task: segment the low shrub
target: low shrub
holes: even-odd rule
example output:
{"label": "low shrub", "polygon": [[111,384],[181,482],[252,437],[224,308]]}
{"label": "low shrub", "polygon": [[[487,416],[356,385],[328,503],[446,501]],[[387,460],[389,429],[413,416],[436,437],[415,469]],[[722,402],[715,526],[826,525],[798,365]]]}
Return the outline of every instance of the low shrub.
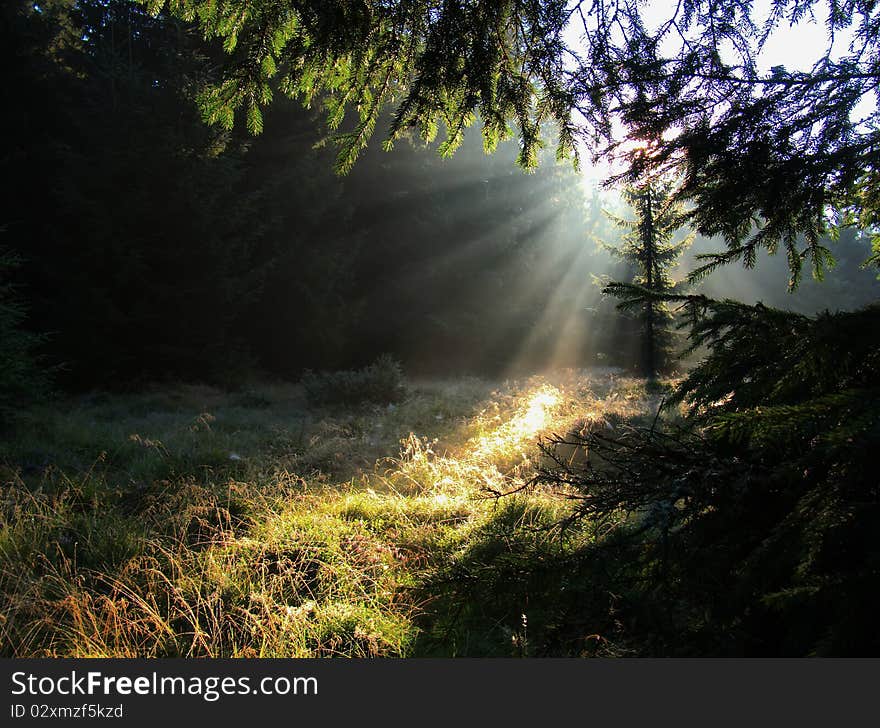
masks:
{"label": "low shrub", "polygon": [[406,392],[403,372],[401,364],[389,355],[383,355],[370,365],[358,370],[347,370],[331,372],[319,372],[307,371],[301,381],[309,403],[315,405],[387,404],[396,403],[404,399]]}

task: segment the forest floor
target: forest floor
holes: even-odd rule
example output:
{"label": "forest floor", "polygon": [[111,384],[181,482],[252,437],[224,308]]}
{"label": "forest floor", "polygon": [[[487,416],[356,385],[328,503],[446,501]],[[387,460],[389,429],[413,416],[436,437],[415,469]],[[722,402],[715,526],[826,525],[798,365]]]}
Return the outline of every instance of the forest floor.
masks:
{"label": "forest floor", "polygon": [[574,502],[564,494],[534,486],[498,499],[492,493],[514,491],[531,479],[542,458],[537,442],[543,434],[569,432],[588,420],[650,417],[658,404],[641,382],[608,372],[568,371],[555,375],[501,383],[469,378],[409,383],[406,398],[397,405],[336,408],[309,406],[298,385],[262,384],[233,394],[202,386],[166,387],[135,395],[95,394],[62,401],[24,414],[9,437],[0,440],[0,654],[7,656],[476,656],[624,654],[627,635],[615,634],[615,594],[601,586],[582,556],[601,537],[596,524],[582,522],[556,529]]}

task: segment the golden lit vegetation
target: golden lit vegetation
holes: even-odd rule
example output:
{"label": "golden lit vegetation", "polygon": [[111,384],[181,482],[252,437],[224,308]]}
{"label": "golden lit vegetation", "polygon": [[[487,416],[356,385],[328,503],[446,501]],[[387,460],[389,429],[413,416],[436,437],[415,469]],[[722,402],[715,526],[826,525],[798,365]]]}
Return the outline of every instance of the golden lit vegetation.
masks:
{"label": "golden lit vegetation", "polygon": [[[478,380],[413,384],[409,396],[397,405],[341,411],[308,407],[296,387],[269,387],[228,396],[206,388],[184,388],[127,398],[79,400],[63,411],[36,411],[4,449],[2,516],[0,520],[0,640],[4,656],[402,656],[425,654],[526,654],[532,649],[528,630],[542,629],[541,606],[520,557],[538,564],[568,559],[593,538],[588,523],[561,536],[547,528],[565,514],[568,503],[548,492],[531,490],[496,501],[490,494],[518,490],[534,472],[538,436],[548,431],[565,432],[589,417],[641,414],[654,406],[638,382],[568,373],[552,380],[536,379],[497,387]],[[474,580],[495,590],[489,599],[468,591]]]}

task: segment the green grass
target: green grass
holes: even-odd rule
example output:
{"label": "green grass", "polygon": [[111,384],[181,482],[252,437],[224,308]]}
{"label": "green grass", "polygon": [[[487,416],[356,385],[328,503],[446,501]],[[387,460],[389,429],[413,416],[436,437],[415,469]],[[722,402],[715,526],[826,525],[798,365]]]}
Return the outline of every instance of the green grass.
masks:
{"label": "green grass", "polygon": [[4,656],[353,656],[594,654],[611,652],[613,618],[583,623],[582,615],[612,613],[588,555],[598,536],[586,522],[562,533],[551,527],[567,513],[567,500],[534,488],[498,500],[488,495],[521,487],[533,473],[540,433],[574,427],[582,417],[644,416],[655,403],[639,382],[569,372],[552,379],[499,384],[473,379],[410,383],[406,397],[396,404],[335,408],[310,405],[298,386],[266,384],[235,394],[204,387],[180,386],[124,396],[93,394],[22,414],[16,429],[0,442],[0,650]]}

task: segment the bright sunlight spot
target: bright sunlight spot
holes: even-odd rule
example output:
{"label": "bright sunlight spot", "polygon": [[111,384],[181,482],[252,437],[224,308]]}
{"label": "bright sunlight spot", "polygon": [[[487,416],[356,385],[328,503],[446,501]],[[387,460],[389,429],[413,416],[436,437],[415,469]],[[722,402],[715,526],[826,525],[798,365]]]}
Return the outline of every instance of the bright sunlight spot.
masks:
{"label": "bright sunlight spot", "polygon": [[513,396],[499,394],[469,423],[477,432],[461,446],[450,451],[436,452],[437,441],[419,437],[412,433],[402,443],[401,457],[395,460],[395,476],[386,480],[387,490],[401,493],[401,488],[428,491],[433,505],[447,505],[464,502],[475,494],[475,489],[502,492],[514,489],[521,485],[531,471],[538,437],[548,430],[566,427],[565,413],[560,412],[565,397],[563,391],[543,381]]}
{"label": "bright sunlight spot", "polygon": [[559,390],[549,384],[526,396],[519,410],[510,420],[478,438],[472,453],[479,457],[490,457],[498,455],[522,454],[525,459],[525,448],[536,435],[548,425],[550,411],[560,400]]}

